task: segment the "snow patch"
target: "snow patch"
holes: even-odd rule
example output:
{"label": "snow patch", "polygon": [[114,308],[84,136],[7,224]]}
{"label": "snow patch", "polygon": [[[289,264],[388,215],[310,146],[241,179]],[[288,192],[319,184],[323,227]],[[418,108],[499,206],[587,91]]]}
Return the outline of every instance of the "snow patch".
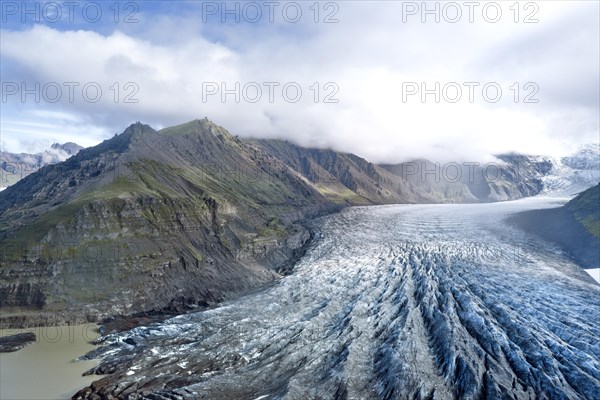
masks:
{"label": "snow patch", "polygon": [[600,283],[600,268],[596,268],[594,269],[585,269],[586,272],[594,279],[599,283]]}

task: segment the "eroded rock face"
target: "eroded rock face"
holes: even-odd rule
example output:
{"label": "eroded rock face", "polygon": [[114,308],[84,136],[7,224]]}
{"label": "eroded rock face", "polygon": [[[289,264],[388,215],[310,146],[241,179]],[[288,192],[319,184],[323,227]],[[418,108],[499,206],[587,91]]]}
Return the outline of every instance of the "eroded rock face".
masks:
{"label": "eroded rock face", "polygon": [[23,307],[42,308],[45,303],[45,296],[41,291],[39,286],[33,283],[16,283],[0,287],[0,307]]}
{"label": "eroded rock face", "polygon": [[293,272],[271,287],[202,312],[184,315],[100,338],[100,347],[86,357],[103,359],[90,373],[107,374],[72,398],[78,399],[128,398],[133,399],[310,399],[596,399],[600,389],[600,307],[599,286],[576,264],[553,245],[504,223],[506,216],[529,209],[556,207],[555,201],[544,199],[480,205],[420,205],[352,208],[324,219],[315,225],[315,240]]}

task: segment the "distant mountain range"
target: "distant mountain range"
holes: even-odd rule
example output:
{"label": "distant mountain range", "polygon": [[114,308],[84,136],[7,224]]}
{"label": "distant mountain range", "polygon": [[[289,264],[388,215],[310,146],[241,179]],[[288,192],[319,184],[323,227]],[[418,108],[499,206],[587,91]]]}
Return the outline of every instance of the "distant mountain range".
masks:
{"label": "distant mountain range", "polygon": [[[400,177],[403,182],[418,189],[416,194],[410,195],[406,189],[404,195],[396,196],[391,193],[374,197],[374,202],[388,202],[393,198],[401,202],[452,202],[497,201],[513,199],[536,194],[561,195],[572,196],[600,181],[600,144],[588,144],[572,155],[560,158],[512,153],[496,155],[497,163],[437,163],[422,159],[392,165],[384,164],[371,164],[371,178],[395,181]],[[366,160],[352,154],[339,153],[331,150],[307,149],[280,140],[248,140],[248,142],[266,146],[284,160],[291,163],[297,171],[304,173],[317,184],[326,183],[342,182],[350,176],[337,178],[334,164],[340,160],[350,171],[352,162],[367,164]],[[0,191],[44,166],[61,162],[78,153],[83,147],[75,143],[69,142],[63,144],[55,143],[47,150],[36,154],[0,152]],[[456,179],[458,166],[460,178]],[[356,186],[350,182],[350,187]]]}
{"label": "distant mountain range", "polygon": [[423,160],[395,165],[375,165],[357,156],[330,150],[308,149],[284,141],[239,139],[205,118],[158,131],[138,122],[120,134],[59,163],[44,166],[0,193],[0,308],[5,315],[0,322],[12,326],[90,321],[117,314],[128,314],[155,309],[177,309],[206,306],[269,282],[286,272],[294,259],[301,255],[312,234],[302,225],[302,220],[352,205],[404,203],[481,202],[515,199],[544,192],[544,179],[555,167],[548,159],[513,154],[500,156],[496,165],[437,164]]}
{"label": "distant mountain range", "polygon": [[542,193],[556,195],[565,195],[569,196],[574,195],[589,188],[596,183],[600,182],[600,144],[588,144],[572,155],[558,159],[546,157],[533,157],[540,161],[544,160],[552,163],[552,168],[541,178],[544,186]]}
{"label": "distant mountain range", "polygon": [[78,153],[83,147],[71,142],[68,142],[63,144],[55,143],[47,150],[43,152],[34,154],[22,153],[18,153],[0,152],[0,190],[1,190],[17,182],[26,176],[36,171],[43,166],[56,163],[61,162]]}

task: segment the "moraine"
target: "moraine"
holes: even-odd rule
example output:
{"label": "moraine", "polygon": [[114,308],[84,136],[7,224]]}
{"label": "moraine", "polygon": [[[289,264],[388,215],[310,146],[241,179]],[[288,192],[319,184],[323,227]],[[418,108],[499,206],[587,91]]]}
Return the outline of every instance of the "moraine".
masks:
{"label": "moraine", "polygon": [[506,216],[519,211],[560,206],[564,201],[547,198],[531,198],[513,202],[469,205],[403,205],[351,208],[315,222],[316,238],[291,275],[281,279],[274,286],[207,311],[175,317],[167,321],[104,337],[103,345],[88,357],[104,357],[97,372],[115,371],[91,388],[83,389],[78,396],[93,398],[92,392],[133,398],[282,399],[505,399],[596,399],[600,389],[600,286],[556,247],[505,223]]}

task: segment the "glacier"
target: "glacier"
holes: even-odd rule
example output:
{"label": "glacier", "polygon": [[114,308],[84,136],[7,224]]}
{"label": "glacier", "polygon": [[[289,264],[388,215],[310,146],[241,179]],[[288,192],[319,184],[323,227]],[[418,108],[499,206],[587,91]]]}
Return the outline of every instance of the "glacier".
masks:
{"label": "glacier", "polygon": [[314,222],[315,239],[290,276],[282,277],[276,284],[205,311],[182,315],[161,322],[101,337],[99,347],[84,358],[100,358],[100,364],[91,373],[108,374],[73,398],[94,398],[98,395],[135,399],[494,399],[600,399],[600,286],[557,247],[504,222],[513,212],[561,206],[568,199],[537,197],[502,203],[458,205],[400,205],[350,208]]}

